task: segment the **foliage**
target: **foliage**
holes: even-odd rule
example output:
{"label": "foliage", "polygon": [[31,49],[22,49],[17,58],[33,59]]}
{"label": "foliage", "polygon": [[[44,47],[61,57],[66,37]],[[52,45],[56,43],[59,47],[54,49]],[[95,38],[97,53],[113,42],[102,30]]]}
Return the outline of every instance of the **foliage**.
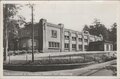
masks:
{"label": "foliage", "polygon": [[[24,21],[25,19],[25,18],[19,15],[15,16],[18,12],[18,9],[20,9],[20,5],[12,4],[4,4],[3,7],[3,14],[4,12],[3,16],[4,22],[5,23],[3,24],[7,23],[7,30],[9,34],[7,35],[14,35],[11,37],[15,36],[16,37],[18,33],[19,25],[21,25],[26,22]],[[19,19],[14,19],[14,17],[17,17]],[[5,24],[4,27],[4,31],[6,29],[5,26]]]}
{"label": "foliage", "polygon": [[[18,33],[19,25],[23,24],[25,19],[26,18],[24,18],[21,16],[20,15],[16,16],[17,13],[18,13],[18,9],[20,9],[21,5],[13,4],[3,4],[3,35],[4,33],[3,38],[3,42],[4,50],[4,54],[7,55],[8,48],[9,42],[10,41],[12,40],[10,39],[17,38],[18,38]],[[19,18],[17,19],[15,19],[15,17]],[[3,60],[6,60],[6,56],[5,59]]]}
{"label": "foliage", "polygon": [[93,25],[88,25],[90,26],[86,25],[84,26],[83,31],[87,31],[92,35],[100,36],[101,34],[103,36],[103,40],[112,41],[114,45],[115,48],[113,49],[116,50],[117,44],[116,45],[117,35],[117,23],[114,23],[111,27],[110,29],[106,28],[104,24],[103,24],[97,19],[95,19],[93,23]]}
{"label": "foliage", "polygon": [[109,36],[111,41],[115,41],[114,42],[118,39],[116,38],[117,34],[117,23],[114,23],[111,27],[111,29],[109,29],[110,36]]}
{"label": "foliage", "polygon": [[83,31],[89,31],[89,29],[88,25],[85,25],[83,29]]}
{"label": "foliage", "polygon": [[93,24],[94,25],[90,25],[89,28],[86,24],[83,30],[85,30],[90,31],[88,32],[92,35],[96,35],[97,36],[102,35],[104,40],[108,40],[109,39],[108,35],[108,31],[104,24],[100,24],[102,23],[97,19],[96,18]]}
{"label": "foliage", "polygon": [[117,42],[116,44],[117,38],[117,23],[114,23],[111,27],[111,29],[109,31],[109,35],[110,39],[108,40],[113,41],[114,45],[113,43],[114,46],[113,49],[116,50],[117,48]]}

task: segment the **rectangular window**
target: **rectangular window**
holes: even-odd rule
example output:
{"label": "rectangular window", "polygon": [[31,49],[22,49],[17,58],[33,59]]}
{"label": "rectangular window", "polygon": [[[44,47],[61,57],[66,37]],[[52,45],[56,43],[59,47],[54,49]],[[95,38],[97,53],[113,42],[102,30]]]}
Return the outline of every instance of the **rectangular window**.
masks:
{"label": "rectangular window", "polygon": [[82,50],[82,45],[79,45],[79,50]]}
{"label": "rectangular window", "polygon": [[55,30],[50,31],[52,32],[52,36],[53,38],[57,38],[57,31]]}
{"label": "rectangular window", "polygon": [[82,38],[78,38],[79,42],[82,42]]}
{"label": "rectangular window", "polygon": [[65,36],[67,35],[64,36],[65,40],[69,40],[69,36]]}
{"label": "rectangular window", "polygon": [[113,50],[112,45],[110,45],[111,52]]}
{"label": "rectangular window", "polygon": [[106,44],[107,48],[106,48],[108,52],[109,50],[109,44]]}
{"label": "rectangular window", "polygon": [[72,37],[72,41],[76,41],[76,37]]}
{"label": "rectangular window", "polygon": [[55,47],[57,47],[57,43],[55,43]]}
{"label": "rectangular window", "polygon": [[88,42],[88,39],[84,39],[84,42]]}
{"label": "rectangular window", "polygon": [[85,47],[85,51],[86,50],[88,49],[88,45],[83,46]]}
{"label": "rectangular window", "polygon": [[52,45],[50,41],[49,43],[49,47],[52,47]]}
{"label": "rectangular window", "polygon": [[86,36],[84,36],[84,39],[88,39],[88,37]]}
{"label": "rectangular window", "polygon": [[57,43],[57,47],[59,48],[59,43]]}
{"label": "rectangular window", "polygon": [[68,49],[69,48],[69,44],[67,43],[65,43],[65,48]]}
{"label": "rectangular window", "polygon": [[59,48],[59,42],[49,42],[49,48]]}
{"label": "rectangular window", "polygon": [[54,42],[52,42],[52,47],[56,47],[54,45]]}
{"label": "rectangular window", "polygon": [[75,50],[76,48],[76,44],[72,44],[72,49]]}

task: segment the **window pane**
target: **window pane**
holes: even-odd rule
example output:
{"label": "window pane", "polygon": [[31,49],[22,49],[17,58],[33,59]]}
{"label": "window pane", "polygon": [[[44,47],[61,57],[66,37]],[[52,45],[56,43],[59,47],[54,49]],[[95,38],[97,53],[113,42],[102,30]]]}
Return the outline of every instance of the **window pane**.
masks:
{"label": "window pane", "polygon": [[57,31],[55,30],[50,31],[52,32],[52,36],[53,38],[57,38]]}

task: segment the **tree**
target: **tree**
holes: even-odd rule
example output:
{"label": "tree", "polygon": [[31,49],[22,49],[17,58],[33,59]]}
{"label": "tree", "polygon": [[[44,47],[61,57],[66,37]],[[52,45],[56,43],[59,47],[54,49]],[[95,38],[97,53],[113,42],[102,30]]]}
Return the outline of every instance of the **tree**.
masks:
{"label": "tree", "polygon": [[116,44],[117,38],[117,23],[113,23],[113,24],[110,29],[107,29],[104,24],[101,23],[99,19],[95,19],[92,26],[91,24],[89,27],[85,25],[86,26],[82,29],[88,31],[90,31],[88,32],[92,35],[100,36],[101,34],[103,36],[103,40],[112,41],[113,43],[113,50],[116,50],[117,48],[117,42]]}
{"label": "tree", "polygon": [[111,32],[111,39],[112,41],[116,42],[117,38],[117,23],[115,23],[112,25]]}
{"label": "tree", "polygon": [[83,31],[89,31],[89,29],[88,25],[85,25],[83,29]]}
{"label": "tree", "polygon": [[23,20],[22,16],[17,16],[20,18],[17,20],[15,20],[14,17],[17,13],[18,11],[19,8],[20,10],[20,5],[12,4],[3,4],[3,35],[4,33],[3,37],[3,41],[4,55],[4,60],[7,60],[8,48],[8,42],[9,40],[8,39],[10,38],[9,34],[10,36],[12,32],[13,36],[17,33],[16,30],[17,32],[16,28],[18,28],[18,24],[20,24],[24,21]]}
{"label": "tree", "polygon": [[113,41],[113,49],[116,50],[117,48],[117,42],[116,44],[117,40],[117,23],[113,23],[113,25],[112,25],[110,30],[109,31],[109,35],[110,39],[108,40]]}
{"label": "tree", "polygon": [[85,26],[83,30],[85,30],[90,31],[88,32],[92,35],[96,35],[97,36],[102,35],[104,40],[108,40],[109,38],[108,31],[104,24],[101,23],[99,19],[95,19],[92,26],[91,24],[89,27]]}

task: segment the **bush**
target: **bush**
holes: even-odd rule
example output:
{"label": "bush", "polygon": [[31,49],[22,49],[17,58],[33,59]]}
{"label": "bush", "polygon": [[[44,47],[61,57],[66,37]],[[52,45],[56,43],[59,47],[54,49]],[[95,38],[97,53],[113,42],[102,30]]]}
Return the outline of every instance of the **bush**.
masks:
{"label": "bush", "polygon": [[8,57],[9,56],[14,54],[14,51],[9,51],[8,53]]}

